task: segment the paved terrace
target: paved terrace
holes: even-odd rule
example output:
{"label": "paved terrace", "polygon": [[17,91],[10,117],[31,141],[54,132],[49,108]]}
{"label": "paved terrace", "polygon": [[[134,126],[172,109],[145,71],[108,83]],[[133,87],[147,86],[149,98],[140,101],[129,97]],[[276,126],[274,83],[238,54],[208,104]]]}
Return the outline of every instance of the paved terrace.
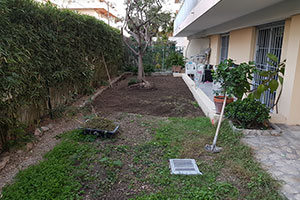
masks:
{"label": "paved terrace", "polygon": [[243,143],[244,142],[254,149],[256,159],[261,162],[262,166],[275,178],[280,181],[282,181],[282,186],[281,191],[288,199],[293,200],[300,200],[300,126],[291,126],[279,125],[283,132],[281,136],[248,136],[243,139]]}

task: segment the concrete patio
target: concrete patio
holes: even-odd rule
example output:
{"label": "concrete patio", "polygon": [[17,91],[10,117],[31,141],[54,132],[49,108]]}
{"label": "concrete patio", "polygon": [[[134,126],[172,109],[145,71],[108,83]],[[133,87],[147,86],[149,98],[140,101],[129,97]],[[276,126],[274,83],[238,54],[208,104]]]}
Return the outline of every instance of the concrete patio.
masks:
{"label": "concrete patio", "polygon": [[254,150],[256,159],[260,162],[265,169],[276,179],[282,182],[282,186],[281,191],[288,199],[293,200],[300,200],[300,126],[293,126],[279,125],[283,132],[281,136],[248,136],[243,138],[242,141],[248,145]]}

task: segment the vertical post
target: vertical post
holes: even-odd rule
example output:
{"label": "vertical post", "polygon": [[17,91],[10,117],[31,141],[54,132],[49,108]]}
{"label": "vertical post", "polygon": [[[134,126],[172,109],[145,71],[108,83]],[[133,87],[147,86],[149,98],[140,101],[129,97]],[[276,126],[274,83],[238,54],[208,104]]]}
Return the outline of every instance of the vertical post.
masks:
{"label": "vertical post", "polygon": [[162,68],[163,69],[164,69],[164,65],[165,57],[164,52],[165,54],[164,49],[164,45],[162,50],[163,52]]}

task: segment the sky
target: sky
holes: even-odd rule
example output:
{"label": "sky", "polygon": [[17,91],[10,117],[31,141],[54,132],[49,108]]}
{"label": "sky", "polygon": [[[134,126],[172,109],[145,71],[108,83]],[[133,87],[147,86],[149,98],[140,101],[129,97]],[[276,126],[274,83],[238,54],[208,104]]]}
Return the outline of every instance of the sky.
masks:
{"label": "sky", "polygon": [[[126,5],[124,5],[124,0],[109,0],[109,2],[113,3],[115,6],[117,13],[120,17],[125,17],[126,13]],[[165,4],[164,2],[163,7],[164,10],[174,12],[179,9],[180,5],[181,4],[176,4],[175,6],[175,0],[165,0]]]}

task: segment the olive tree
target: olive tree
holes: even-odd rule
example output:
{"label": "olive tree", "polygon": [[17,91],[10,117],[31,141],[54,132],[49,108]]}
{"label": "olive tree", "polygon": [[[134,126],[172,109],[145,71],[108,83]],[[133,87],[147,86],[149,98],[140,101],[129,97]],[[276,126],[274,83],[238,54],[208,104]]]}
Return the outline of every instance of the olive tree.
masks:
{"label": "olive tree", "polygon": [[145,79],[144,67],[143,66],[143,56],[148,48],[146,47],[151,46],[152,38],[157,35],[159,31],[164,29],[170,23],[171,17],[170,13],[162,11],[162,5],[160,0],[126,0],[126,4],[127,4],[125,21],[123,29],[128,32],[132,37],[137,45],[135,47],[131,46],[124,38],[125,43],[128,47],[138,58],[138,76],[137,78],[139,82],[143,82],[149,84]]}

